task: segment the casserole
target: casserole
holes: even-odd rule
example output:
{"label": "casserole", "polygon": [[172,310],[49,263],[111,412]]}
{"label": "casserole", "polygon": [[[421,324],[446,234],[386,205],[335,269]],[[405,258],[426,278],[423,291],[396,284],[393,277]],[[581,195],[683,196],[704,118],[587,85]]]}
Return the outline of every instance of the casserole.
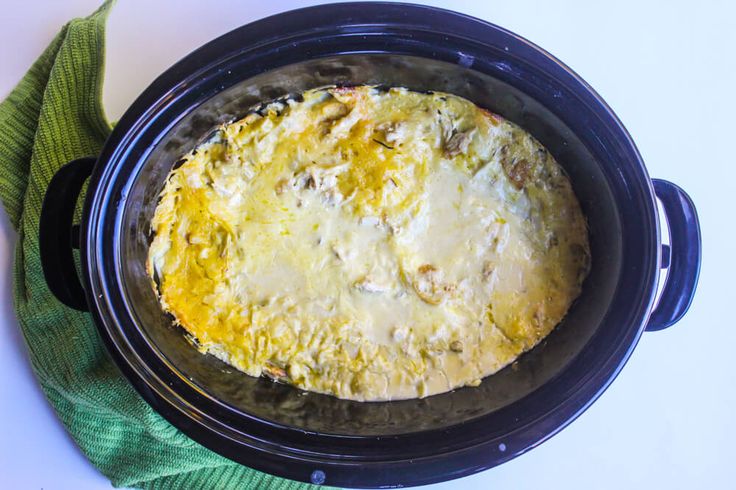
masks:
{"label": "casserole", "polygon": [[589,265],[587,226],[567,177],[548,152],[519,127],[456,96],[439,92],[422,94],[404,89],[360,86],[310,90],[287,102],[275,101],[241,119],[220,127],[213,138],[180,159],[167,179],[151,223],[154,233],[146,268],[164,310],[170,312],[200,352],[209,353],[253,377],[262,375],[307,390],[360,401],[383,401],[431,396],[462,386],[475,386],[537,344],[559,323],[579,293]]}
{"label": "casserole", "polygon": [[[663,181],[651,181],[631,139],[614,114],[586,83],[547,53],[501,28],[458,14],[432,8],[395,4],[353,4],[316,7],[274,16],[233,31],[191,54],[157,79],[124,114],[98,158],[77,161],[60,170],[49,185],[40,227],[42,260],[49,287],[65,304],[90,311],[113,358],[144,398],[167,419],[197,441],[230,458],[256,468],[293,479],[342,486],[392,486],[422,484],[467,475],[501,463],[537,445],[561,429],[598,397],[625,364],[643,330],[667,328],[684,314],[694,293],[700,261],[700,237],[694,205],[679,187]],[[418,90],[439,90],[460,95],[519,124],[546,146],[567,172],[589,222],[593,264],[583,292],[565,320],[542,344],[520,358],[515,368],[504,369],[473,390],[466,388],[424,399],[364,405],[313,393],[303,396],[293,388],[246,377],[210,357],[192,356],[190,347],[162,311],[146,280],[145,261],[152,213],[165,178],[177,156],[195,147],[212,128],[239,115],[253,103],[334,83],[398,85]],[[671,250],[661,246],[655,194],[662,200],[671,232]],[[77,230],[71,222],[77,193],[91,172],[82,221]],[[71,249],[73,229],[80,246],[81,281],[77,278]],[[653,310],[661,266],[670,268],[658,306]]]}

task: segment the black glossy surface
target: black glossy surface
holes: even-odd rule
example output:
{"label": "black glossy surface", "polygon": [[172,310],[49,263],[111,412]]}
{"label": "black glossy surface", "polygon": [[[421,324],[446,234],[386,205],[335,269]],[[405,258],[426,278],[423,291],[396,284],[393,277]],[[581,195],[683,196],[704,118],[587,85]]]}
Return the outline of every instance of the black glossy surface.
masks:
{"label": "black glossy surface", "polygon": [[53,295],[68,307],[87,312],[89,309],[84,290],[78,277],[72,249],[79,248],[79,228],[73,226],[74,213],[79,196],[85,182],[91,174],[97,158],[87,157],[70,162],[56,172],[49,183],[42,207],[39,223],[39,252],[45,280]]}
{"label": "black glossy surface", "polygon": [[[157,79],[123,116],[107,142],[91,180],[85,206],[81,255],[88,302],[109,350],[124,373],[149,403],[184,432],[212,449],[252,467],[304,481],[323,471],[326,484],[344,486],[379,486],[420,484],[463,476],[497,465],[539,444],[565,426],[600,395],[625,363],[646,325],[656,288],[660,251],[659,232],[651,183],[634,145],[614,114],[582,80],[545,52],[501,28],[454,13],[420,6],[358,3],[309,8],[265,19],[227,34],[190,55]],[[522,125],[544,143],[568,172],[590,223],[594,267],[581,296],[562,325],[516,365],[484,381],[478,389],[466,389],[421,400],[362,404],[315,394],[301,395],[298,390],[247,377],[208,357],[197,355],[159,309],[143,270],[149,222],[157,195],[172,164],[215,124],[241,114],[253,102],[329,83],[378,83],[448,91],[462,95]]]}
{"label": "black glossy surface", "polygon": [[[238,83],[205,102],[178,122],[131,174],[132,182],[127,191],[126,213],[122,218],[120,259],[122,279],[133,314],[160,352],[188,378],[209,394],[239,410],[280,424],[317,432],[353,435],[382,435],[438,429],[490,413],[526,395],[556,374],[585,344],[604,315],[618,273],[620,250],[620,228],[611,198],[593,206],[597,196],[611,194],[592,157],[563,123],[530,98],[495,79],[454,64],[415,57],[392,55],[344,55],[289,65]],[[368,405],[317,394],[306,394],[285,386],[251,378],[231,369],[213,357],[196,356],[178,329],[170,328],[171,319],[161,312],[144,268],[150,237],[148,232],[157,197],[174,162],[217,124],[243,114],[255,103],[329,83],[324,73],[340,73],[337,82],[370,83],[404,86],[419,90],[442,90],[462,95],[519,123],[545,142],[577,182],[578,192],[590,221],[593,255],[599,259],[586,284],[584,295],[566,320],[547,342],[520,360],[515,369],[508,369],[488,379],[478,389],[465,388],[449,394],[420,400]]]}
{"label": "black glossy surface", "polygon": [[684,316],[691,305],[698,283],[702,249],[699,219],[695,206],[688,194],[677,185],[660,179],[653,179],[655,192],[662,204],[668,225],[670,242],[670,246],[663,245],[668,251],[666,260],[662,260],[661,268],[669,270],[657,305],[652,312],[646,330],[651,331],[658,331],[672,326]]}

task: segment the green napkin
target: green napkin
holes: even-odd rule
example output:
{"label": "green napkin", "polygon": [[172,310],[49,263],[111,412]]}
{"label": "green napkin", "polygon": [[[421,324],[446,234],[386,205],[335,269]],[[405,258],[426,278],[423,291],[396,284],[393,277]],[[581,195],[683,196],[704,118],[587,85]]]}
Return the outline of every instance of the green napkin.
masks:
{"label": "green napkin", "polygon": [[89,315],[66,308],[53,297],[45,284],[39,257],[38,229],[41,204],[49,181],[59,167],[76,158],[98,154],[110,130],[101,105],[101,87],[104,68],[104,25],[112,2],[107,2],[88,18],[71,20],[62,30],[0,107],[0,196],[18,236],[14,267],[14,294],[15,306],[34,371],[49,401],[70,434],[92,463],[117,486],[163,489],[299,489],[316,487],[278,478],[237,464],[202,447],[177,430],[150,408],[126,381],[108,356]]}

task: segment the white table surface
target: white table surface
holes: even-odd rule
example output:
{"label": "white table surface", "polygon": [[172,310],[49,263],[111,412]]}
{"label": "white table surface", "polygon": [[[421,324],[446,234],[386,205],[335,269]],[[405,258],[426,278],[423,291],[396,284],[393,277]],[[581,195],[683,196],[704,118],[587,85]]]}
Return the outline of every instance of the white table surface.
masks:
{"label": "white table surface", "polygon": [[[696,489],[736,488],[732,475],[733,451],[731,444],[736,434],[736,391],[734,303],[734,256],[733,205],[736,158],[736,102],[736,8],[728,1],[662,1],[620,0],[615,2],[569,1],[542,2],[518,1],[426,2],[464,12],[504,26],[548,49],[584,77],[613,107],[635,138],[651,174],[680,184],[690,193],[700,212],[704,249],[700,287],[690,312],[679,324],[663,332],[645,334],[628,365],[609,390],[569,428],[526,455],[481,474],[425,488],[444,489],[535,488],[596,489],[647,488]],[[55,417],[32,374],[26,349],[11,307],[11,265],[15,236],[4,214],[0,213],[0,446],[0,488],[103,489],[111,485],[82,455]],[[266,15],[313,3],[304,1],[168,1],[120,0],[109,20],[104,102],[110,120],[116,120],[139,92],[172,63],[205,42],[236,27]],[[6,95],[67,19],[90,13],[99,3],[94,0],[52,1],[4,0],[0,12],[0,99]]]}

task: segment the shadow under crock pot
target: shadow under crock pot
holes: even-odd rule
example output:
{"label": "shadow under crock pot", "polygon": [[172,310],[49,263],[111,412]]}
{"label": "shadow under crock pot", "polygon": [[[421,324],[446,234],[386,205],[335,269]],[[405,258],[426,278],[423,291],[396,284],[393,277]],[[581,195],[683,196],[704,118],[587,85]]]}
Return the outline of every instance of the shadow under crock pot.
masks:
{"label": "shadow under crock pot", "polygon": [[[387,435],[445,428],[486,415],[529,394],[559,373],[584,347],[607,312],[619,272],[621,260],[621,223],[605,177],[584,144],[548,109],[516,89],[492,77],[463,66],[419,57],[398,55],[364,54],[329,57],[288,65],[242,81],[218,93],[178,121],[154,147],[129,188],[125,212],[118,230],[122,247],[120,266],[127,301],[146,338],[180,375],[209,396],[245,414],[306,431],[350,436]],[[242,116],[256,103],[330,84],[375,84],[406,87],[419,91],[434,90],[458,94],[522,126],[548,148],[570,177],[589,224],[592,253],[592,269],[580,297],[561,324],[539,345],[519,358],[516,363],[485,379],[479,387],[462,389],[422,399],[387,402],[361,403],[303,391],[292,387],[250,377],[208,355],[200,355],[160,307],[144,268],[150,239],[150,221],[166,177],[176,161],[208,135],[215,126]]]}

